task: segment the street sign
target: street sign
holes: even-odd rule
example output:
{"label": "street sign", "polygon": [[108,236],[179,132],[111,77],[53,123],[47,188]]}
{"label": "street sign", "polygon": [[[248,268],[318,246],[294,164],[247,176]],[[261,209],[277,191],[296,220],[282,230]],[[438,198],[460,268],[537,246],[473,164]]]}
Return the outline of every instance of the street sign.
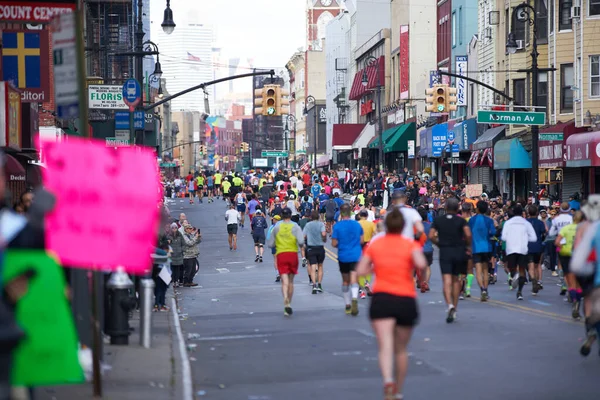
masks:
{"label": "street sign", "polygon": [[129,140],[130,132],[128,129],[126,130],[115,130],[115,139],[118,140]]}
{"label": "street sign", "polygon": [[134,129],[139,130],[143,130],[145,125],[145,119],[144,112],[142,111],[135,111],[133,115],[134,119]]}
{"label": "street sign", "polygon": [[115,129],[118,130],[128,130],[130,127],[130,113],[126,112],[115,112]]}
{"label": "street sign", "polygon": [[129,140],[126,140],[118,139],[114,137],[108,137],[104,140],[106,140],[106,146],[109,147],[118,147],[129,146]]}
{"label": "street sign", "polygon": [[563,133],[540,133],[539,136],[539,140],[542,141],[562,141],[563,139]]}
{"label": "street sign", "polygon": [[60,14],[54,19],[53,26],[52,42],[54,71],[54,85],[56,112],[58,118],[63,119],[71,119],[79,117],[79,94],[77,74],[77,53],[76,46],[75,13]]}
{"label": "street sign", "polygon": [[172,168],[176,166],[176,164],[171,162],[161,162],[160,165],[161,168]]}
{"label": "street sign", "polygon": [[131,79],[131,78],[124,82],[122,89],[123,100],[129,107],[132,112],[141,100],[141,87],[139,83],[136,79]]}
{"label": "street sign", "polygon": [[546,114],[542,112],[504,111],[496,111],[478,110],[477,119],[478,123],[501,124],[530,125],[546,125]]}
{"label": "street sign", "polygon": [[288,157],[288,152],[286,151],[281,151],[277,150],[271,151],[264,151],[264,149],[261,153],[261,156],[264,157]]}
{"label": "street sign", "polygon": [[268,165],[268,159],[264,158],[257,158],[253,159],[253,166],[258,167],[267,167]]}

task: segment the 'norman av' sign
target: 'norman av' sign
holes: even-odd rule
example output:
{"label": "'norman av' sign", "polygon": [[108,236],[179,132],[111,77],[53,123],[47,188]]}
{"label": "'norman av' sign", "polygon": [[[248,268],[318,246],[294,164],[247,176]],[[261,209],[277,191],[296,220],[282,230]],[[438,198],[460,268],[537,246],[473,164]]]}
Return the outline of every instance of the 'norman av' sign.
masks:
{"label": "'norman av' sign", "polygon": [[542,112],[528,112],[506,111],[496,111],[478,110],[477,119],[478,123],[501,124],[530,125],[546,125],[546,114]]}

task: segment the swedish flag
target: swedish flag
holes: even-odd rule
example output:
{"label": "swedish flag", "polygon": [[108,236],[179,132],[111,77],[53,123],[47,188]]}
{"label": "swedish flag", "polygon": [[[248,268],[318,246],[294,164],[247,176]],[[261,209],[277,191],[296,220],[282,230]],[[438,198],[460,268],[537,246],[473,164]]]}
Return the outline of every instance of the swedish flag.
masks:
{"label": "swedish flag", "polygon": [[28,88],[41,88],[42,83],[41,81],[40,34],[36,32],[2,32],[2,60],[3,80],[12,82],[17,87],[21,89]]}

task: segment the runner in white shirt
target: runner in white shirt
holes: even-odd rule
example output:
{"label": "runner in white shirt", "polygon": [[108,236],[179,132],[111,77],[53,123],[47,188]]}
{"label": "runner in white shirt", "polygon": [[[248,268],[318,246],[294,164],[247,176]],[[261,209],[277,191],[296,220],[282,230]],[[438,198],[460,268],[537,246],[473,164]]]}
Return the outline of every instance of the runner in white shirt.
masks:
{"label": "runner in white shirt", "polygon": [[402,193],[394,193],[392,197],[393,205],[399,208],[404,218],[405,223],[402,235],[408,238],[417,239],[424,233],[424,228],[422,222],[422,218],[416,210],[408,206],[406,206],[407,198],[406,194]]}
{"label": "runner in white shirt", "polygon": [[230,208],[225,214],[225,219],[227,222],[228,244],[229,243],[230,250],[237,250],[237,238],[238,224],[241,220],[241,214],[236,210],[236,206],[234,202],[230,203]]}

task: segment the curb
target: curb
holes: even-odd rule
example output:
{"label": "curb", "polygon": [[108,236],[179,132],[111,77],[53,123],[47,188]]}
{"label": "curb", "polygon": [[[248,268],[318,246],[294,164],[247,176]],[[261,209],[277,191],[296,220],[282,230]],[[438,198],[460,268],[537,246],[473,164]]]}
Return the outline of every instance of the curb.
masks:
{"label": "curb", "polygon": [[173,321],[177,335],[179,354],[181,358],[182,385],[183,387],[182,400],[193,400],[193,384],[191,374],[191,368],[189,358],[187,352],[179,318],[179,314],[177,310],[177,303],[175,297],[172,297],[172,309]]}

